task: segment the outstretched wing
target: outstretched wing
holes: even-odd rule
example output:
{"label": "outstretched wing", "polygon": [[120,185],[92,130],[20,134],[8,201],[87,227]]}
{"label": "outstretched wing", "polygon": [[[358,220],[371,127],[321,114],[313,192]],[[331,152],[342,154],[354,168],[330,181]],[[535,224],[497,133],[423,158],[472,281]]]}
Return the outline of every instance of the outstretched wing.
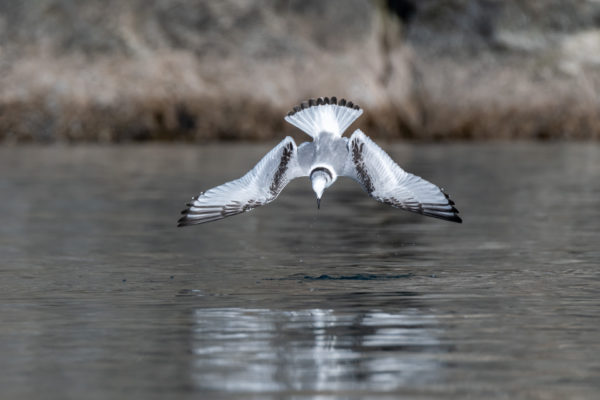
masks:
{"label": "outstretched wing", "polygon": [[297,147],[292,137],[287,137],[261,159],[259,163],[243,177],[208,190],[193,199],[182,212],[183,216],[178,222],[178,226],[184,226],[204,223],[214,221],[250,210],[275,200],[286,185],[293,179],[305,175],[298,164]]}
{"label": "outstretched wing", "polygon": [[344,174],[358,181],[369,195],[379,201],[392,206],[424,215],[460,223],[462,222],[452,200],[437,186],[415,175],[408,173],[401,168],[376,144],[360,130],[355,130],[348,142],[348,158],[345,164]]}

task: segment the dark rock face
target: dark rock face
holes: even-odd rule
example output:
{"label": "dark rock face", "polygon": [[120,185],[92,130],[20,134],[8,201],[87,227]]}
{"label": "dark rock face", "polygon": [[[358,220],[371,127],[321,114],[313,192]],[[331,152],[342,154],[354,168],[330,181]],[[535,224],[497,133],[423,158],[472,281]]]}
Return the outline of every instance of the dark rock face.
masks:
{"label": "dark rock face", "polygon": [[255,0],[202,1],[198,0],[41,0],[34,2],[0,1],[0,141],[80,141],[267,139],[295,131],[282,120],[288,108],[306,98],[333,95],[353,100],[366,109],[358,124],[372,135],[421,139],[464,138],[599,138],[600,38],[600,2],[578,1],[577,7],[560,0],[465,1],[459,0]]}
{"label": "dark rock face", "polygon": [[600,3],[588,1],[574,3],[557,0],[466,1],[454,0],[440,1],[426,0],[417,2],[415,15],[406,27],[406,41],[418,55],[416,63],[422,84],[419,92],[423,97],[423,119],[418,131],[429,137],[496,138],[600,138],[600,120],[597,111],[600,98],[597,90],[600,86],[600,57],[590,54],[600,54]]}

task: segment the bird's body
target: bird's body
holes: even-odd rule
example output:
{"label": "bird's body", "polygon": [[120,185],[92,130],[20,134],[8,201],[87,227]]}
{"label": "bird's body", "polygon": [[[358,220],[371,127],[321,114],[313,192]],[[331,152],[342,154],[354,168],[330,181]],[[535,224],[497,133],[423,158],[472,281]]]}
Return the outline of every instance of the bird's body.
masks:
{"label": "bird's body", "polygon": [[347,138],[339,137],[327,132],[323,132],[312,142],[306,142],[300,145],[298,149],[298,156],[300,165],[305,171],[309,171],[320,166],[333,169],[340,174],[343,170],[346,159]]}
{"label": "bird's body", "polygon": [[290,180],[304,176],[309,176],[319,204],[324,190],[333,184],[339,176],[347,176],[357,181],[370,196],[383,203],[417,213],[456,222],[462,222],[454,205],[445,193],[432,183],[404,171],[378,146],[360,130],[356,130],[349,139],[342,136],[347,127],[362,114],[362,110],[351,102],[325,97],[303,103],[288,114],[285,119],[311,136],[314,140],[297,146],[291,137],[287,137],[267,154],[254,168],[241,178],[216,187],[192,199],[183,212],[184,216],[179,221],[178,226],[191,225],[214,221],[252,209],[275,200]]}

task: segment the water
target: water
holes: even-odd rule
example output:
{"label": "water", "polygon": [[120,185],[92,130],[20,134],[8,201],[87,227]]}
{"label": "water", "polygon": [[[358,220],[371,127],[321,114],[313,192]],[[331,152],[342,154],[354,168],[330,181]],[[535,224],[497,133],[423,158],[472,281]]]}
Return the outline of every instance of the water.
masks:
{"label": "water", "polygon": [[452,399],[477,398],[592,399],[600,392],[600,146],[593,144],[519,144],[387,145],[400,165],[445,187],[457,203],[465,222],[461,225],[414,215],[373,202],[354,182],[340,180],[326,192],[319,211],[307,180],[293,181],[275,203],[235,217],[202,226],[178,228],[174,225],[185,202],[197,192],[241,175],[268,149],[259,145],[191,146],[0,148],[0,259],[0,398],[5,399],[98,399],[115,398],[274,399],[395,398]]}

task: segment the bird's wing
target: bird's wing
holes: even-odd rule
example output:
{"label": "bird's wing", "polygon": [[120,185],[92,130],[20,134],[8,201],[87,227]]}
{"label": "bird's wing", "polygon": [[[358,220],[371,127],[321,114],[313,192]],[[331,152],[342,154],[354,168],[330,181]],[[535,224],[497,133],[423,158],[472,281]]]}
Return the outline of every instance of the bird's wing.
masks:
{"label": "bird's wing", "polygon": [[356,130],[348,140],[348,157],[345,164],[343,175],[357,180],[369,195],[379,201],[392,206],[424,215],[460,223],[461,219],[458,215],[458,211],[454,206],[454,202],[437,186],[417,176],[406,172],[400,167],[376,144],[360,130]]}
{"label": "bird's wing", "polygon": [[295,178],[306,175],[298,163],[297,147],[292,137],[287,137],[261,159],[257,165],[245,175],[238,179],[213,188],[193,198],[191,202],[187,204],[187,208],[182,211],[183,216],[178,222],[178,226],[182,226],[198,224],[214,221],[247,211],[275,200],[288,182]]}

